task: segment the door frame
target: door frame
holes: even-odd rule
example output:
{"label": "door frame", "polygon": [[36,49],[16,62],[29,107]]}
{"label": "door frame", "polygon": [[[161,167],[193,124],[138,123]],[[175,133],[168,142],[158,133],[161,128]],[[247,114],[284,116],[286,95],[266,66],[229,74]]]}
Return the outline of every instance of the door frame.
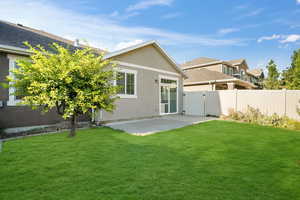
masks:
{"label": "door frame", "polygon": [[[170,76],[160,75],[159,76],[159,85],[158,89],[159,95],[159,114],[162,115],[178,114],[180,112],[178,111],[179,105],[178,107],[179,103],[178,101],[179,99],[179,78]],[[161,86],[163,85],[167,85],[169,84],[161,83],[161,79],[165,79],[174,80],[176,81],[176,112],[172,113],[170,113],[170,109],[169,110],[169,113],[162,113],[161,110]],[[170,90],[169,92],[169,102],[170,100]],[[169,103],[169,108],[170,108],[170,102]]]}

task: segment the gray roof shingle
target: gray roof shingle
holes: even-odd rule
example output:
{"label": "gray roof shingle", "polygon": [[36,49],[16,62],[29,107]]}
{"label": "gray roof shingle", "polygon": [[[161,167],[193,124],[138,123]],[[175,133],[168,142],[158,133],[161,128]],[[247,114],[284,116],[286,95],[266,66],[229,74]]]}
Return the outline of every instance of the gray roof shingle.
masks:
{"label": "gray roof shingle", "polygon": [[77,48],[79,48],[72,45],[73,42],[69,40],[62,38],[58,36],[28,27],[11,23],[2,21],[0,19],[0,44],[10,46],[22,48],[26,48],[27,49],[28,47],[24,45],[24,42],[27,41],[32,45],[34,46],[39,45],[43,46],[44,48],[51,51],[52,50],[50,46],[49,45],[53,43],[57,43],[65,47],[73,50]]}
{"label": "gray roof shingle", "polygon": [[185,72],[188,77],[188,79],[184,80],[185,83],[196,82],[202,82],[219,80],[230,79],[234,79],[234,77],[225,74],[220,72],[210,70],[203,68],[198,68],[190,70],[185,71]]}

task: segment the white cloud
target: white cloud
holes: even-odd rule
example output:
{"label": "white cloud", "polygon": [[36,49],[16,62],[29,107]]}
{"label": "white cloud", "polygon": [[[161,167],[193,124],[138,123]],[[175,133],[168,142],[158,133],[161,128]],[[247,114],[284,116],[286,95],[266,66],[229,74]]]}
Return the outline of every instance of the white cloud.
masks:
{"label": "white cloud", "polygon": [[264,10],[263,8],[259,8],[254,10],[248,12],[248,13],[242,15],[236,18],[238,20],[249,17],[252,17],[260,15]]}
{"label": "white cloud", "polygon": [[296,34],[291,34],[293,35],[289,35],[285,37],[285,39],[280,41],[280,43],[289,43],[298,42],[296,41],[300,40],[300,35]]}
{"label": "white cloud", "polygon": [[137,3],[132,5],[131,5],[126,9],[128,12],[133,11],[146,9],[150,7],[157,6],[170,6],[173,2],[173,0],[142,0]]}
{"label": "white cloud", "polygon": [[249,8],[249,4],[241,4],[243,5],[238,5],[233,8],[236,10],[243,10]]}
{"label": "white cloud", "polygon": [[169,13],[162,16],[163,19],[171,19],[181,16],[181,13],[177,12],[173,13]]}
{"label": "white cloud", "polygon": [[[164,45],[177,45],[175,46],[190,45],[217,46],[230,45],[240,45],[244,43],[244,41],[237,39],[215,39],[209,36],[195,35],[182,33],[149,27],[139,26],[123,26],[119,21],[113,20],[110,16],[102,15],[88,15],[64,9],[44,0],[11,0],[9,1],[0,1],[0,19],[9,21],[15,23],[20,23],[24,25],[39,29],[64,37],[72,39],[76,38],[85,39],[89,42],[90,45],[100,48],[106,48],[109,50],[114,50],[119,43],[129,41],[134,41],[138,39],[146,41],[156,39]],[[113,15],[117,15],[119,13],[113,13]]]}
{"label": "white cloud", "polygon": [[220,29],[218,32],[218,34],[223,35],[231,33],[240,31],[240,29],[238,28],[222,28],[224,29]]}
{"label": "white cloud", "polygon": [[267,36],[261,37],[256,41],[259,43],[263,42],[265,40],[278,40],[279,42],[284,44],[285,43],[293,43],[299,41],[300,41],[300,35],[298,34],[282,35],[273,34],[272,36]]}
{"label": "white cloud", "polygon": [[119,50],[125,48],[135,45],[139,44],[143,42],[144,42],[144,41],[140,39],[138,39],[131,41],[121,42],[116,45],[115,50]]}
{"label": "white cloud", "polygon": [[297,0],[297,4],[300,4],[300,0]]}
{"label": "white cloud", "polygon": [[274,34],[271,36],[265,36],[261,37],[256,41],[259,43],[263,42],[265,40],[274,40],[279,39],[283,36],[275,34]]}
{"label": "white cloud", "polygon": [[264,9],[263,8],[259,8],[250,12],[245,15],[247,17],[256,16],[262,13]]}

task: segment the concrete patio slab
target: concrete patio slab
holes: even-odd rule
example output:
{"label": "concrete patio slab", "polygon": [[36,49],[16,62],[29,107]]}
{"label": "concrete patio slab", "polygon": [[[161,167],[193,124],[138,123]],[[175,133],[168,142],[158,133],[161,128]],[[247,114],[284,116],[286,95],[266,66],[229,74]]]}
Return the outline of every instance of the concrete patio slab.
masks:
{"label": "concrete patio slab", "polygon": [[111,123],[105,125],[114,129],[121,130],[131,134],[138,135],[142,136],[156,133],[158,132],[170,130],[198,123],[217,119],[218,118],[210,117],[195,116],[181,115],[168,115],[164,116],[155,118],[139,120],[127,121]]}

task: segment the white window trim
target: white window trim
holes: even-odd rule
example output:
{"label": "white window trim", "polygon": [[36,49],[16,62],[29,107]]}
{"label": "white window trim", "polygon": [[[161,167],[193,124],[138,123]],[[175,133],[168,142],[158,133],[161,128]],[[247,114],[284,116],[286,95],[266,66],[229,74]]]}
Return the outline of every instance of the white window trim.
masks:
{"label": "white window trim", "polygon": [[[179,112],[178,107],[179,109],[179,101],[178,103],[179,97],[179,78],[162,75],[159,75],[159,114],[162,115],[178,114]],[[177,90],[176,88],[177,95],[177,99],[176,112],[174,113],[162,113],[161,110],[161,88],[162,82],[161,84],[161,79],[165,79],[174,80],[176,81]],[[170,109],[170,104],[169,106],[169,111]]]}
{"label": "white window trim", "polygon": [[[7,106],[19,106],[18,104],[22,101],[17,99],[16,100],[16,96],[14,94],[16,90],[14,87],[10,86],[9,89],[9,100],[7,102]],[[11,72],[14,68],[15,70],[15,64],[16,60],[20,59],[24,59],[24,57],[22,56],[20,56],[9,54],[8,53],[7,57],[9,60],[9,76],[12,76],[13,78],[13,73]],[[14,83],[10,82],[9,81],[9,85],[11,85]]]}
{"label": "white window trim", "polygon": [[[119,69],[115,71],[118,72],[124,72],[125,74],[125,93],[126,91],[127,82],[126,80],[127,78],[126,73],[129,73],[134,74],[134,93],[133,95],[129,94],[117,94],[117,96],[120,96],[118,97],[126,99],[133,98],[137,98],[137,76],[138,72],[136,70],[126,69]],[[115,79],[114,83],[115,87],[117,85],[117,81]]]}

